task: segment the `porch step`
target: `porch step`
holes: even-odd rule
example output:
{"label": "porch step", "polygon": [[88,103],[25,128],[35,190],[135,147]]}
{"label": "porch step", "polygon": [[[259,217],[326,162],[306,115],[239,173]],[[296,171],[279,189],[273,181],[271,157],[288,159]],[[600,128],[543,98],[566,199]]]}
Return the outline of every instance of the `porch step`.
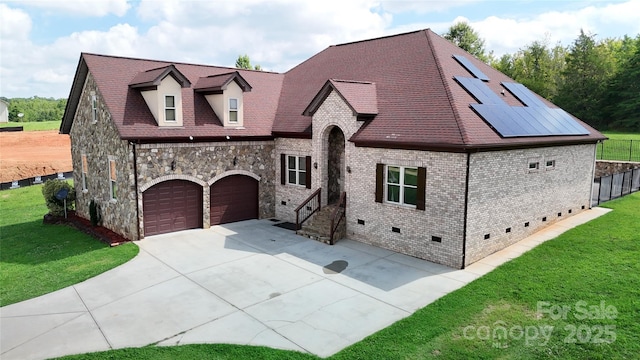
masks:
{"label": "porch step", "polygon": [[[333,213],[337,205],[327,205],[317,212],[306,222],[302,225],[302,229],[298,230],[296,234],[303,236],[328,244],[330,243],[331,223]],[[343,238],[346,234],[346,229],[345,222],[344,219],[334,235],[334,241]]]}

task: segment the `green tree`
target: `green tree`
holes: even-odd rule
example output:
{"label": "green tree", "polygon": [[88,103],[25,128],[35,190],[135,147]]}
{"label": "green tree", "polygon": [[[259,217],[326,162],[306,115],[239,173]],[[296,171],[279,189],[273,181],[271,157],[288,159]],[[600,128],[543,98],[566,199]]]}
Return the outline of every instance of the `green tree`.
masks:
{"label": "green tree", "polygon": [[595,34],[586,35],[582,29],[578,37],[571,46],[566,57],[566,66],[563,72],[564,80],[558,90],[557,105],[593,126],[598,127],[606,127],[606,123],[602,119],[602,101],[611,72],[612,63],[607,61],[603,47],[599,46],[595,39]]}
{"label": "green tree", "polygon": [[605,99],[605,115],[607,127],[615,130],[640,132],[640,35],[636,41],[635,51],[629,58],[622,62],[616,74],[612,77],[607,90],[607,95]]}
{"label": "green tree", "polygon": [[[66,99],[62,99],[44,98],[35,96],[31,98],[13,98],[9,100],[9,121],[16,122],[22,121],[23,122],[61,121],[67,101]],[[17,115],[21,113],[23,114],[22,119]]]}
{"label": "green tree", "polygon": [[261,71],[262,70],[261,66],[258,64],[252,67],[249,56],[246,54],[244,55],[239,55],[236,61],[235,66],[235,67],[240,69],[255,70]]}
{"label": "green tree", "polygon": [[548,46],[548,39],[541,41],[535,41],[525,47],[512,55],[508,54],[504,55],[497,61],[493,61],[492,66],[519,82],[523,84],[533,91],[551,101],[556,97],[558,85],[562,82],[562,72],[564,68],[566,49],[559,44],[552,48]]}
{"label": "green tree", "polygon": [[489,62],[490,56],[486,54],[485,47],[485,42],[471,26],[465,22],[458,22],[451,26],[445,34],[443,34],[443,37],[471,54],[484,62]]}

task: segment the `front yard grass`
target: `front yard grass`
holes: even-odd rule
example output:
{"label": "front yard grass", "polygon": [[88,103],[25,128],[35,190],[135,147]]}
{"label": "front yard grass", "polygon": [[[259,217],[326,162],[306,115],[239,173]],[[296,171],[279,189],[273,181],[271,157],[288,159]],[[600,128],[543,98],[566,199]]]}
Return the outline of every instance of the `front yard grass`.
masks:
{"label": "front yard grass", "polygon": [[[425,358],[456,359],[635,359],[640,353],[640,222],[640,192],[603,204],[613,211],[541,245],[466,286],[445,296],[428,306],[334,355],[330,359],[421,359]],[[259,347],[214,344],[134,348],[66,357],[65,359],[253,359],[318,359],[311,355]],[[606,313],[597,313],[602,306]]]}
{"label": "front yard grass", "polygon": [[105,244],[73,228],[63,225],[44,225],[42,220],[47,211],[41,191],[43,185],[0,191],[0,267],[0,307],[38,296],[78,283],[126,262],[134,257],[138,251],[138,247],[132,244],[127,244],[112,248]]}

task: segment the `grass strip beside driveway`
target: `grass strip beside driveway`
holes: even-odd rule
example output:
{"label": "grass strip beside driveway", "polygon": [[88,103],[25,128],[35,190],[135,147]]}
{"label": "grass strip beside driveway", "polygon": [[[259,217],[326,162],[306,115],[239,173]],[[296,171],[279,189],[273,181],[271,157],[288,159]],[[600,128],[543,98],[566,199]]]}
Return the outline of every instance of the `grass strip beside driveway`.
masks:
{"label": "grass strip beside driveway", "polygon": [[47,211],[42,194],[42,184],[18,189],[6,190],[0,192],[0,271],[0,305],[4,306],[42,295],[78,283],[122,264],[133,258],[138,252],[138,247],[132,244],[127,244],[111,248],[107,245],[73,228],[63,225],[44,225],[42,220]]}

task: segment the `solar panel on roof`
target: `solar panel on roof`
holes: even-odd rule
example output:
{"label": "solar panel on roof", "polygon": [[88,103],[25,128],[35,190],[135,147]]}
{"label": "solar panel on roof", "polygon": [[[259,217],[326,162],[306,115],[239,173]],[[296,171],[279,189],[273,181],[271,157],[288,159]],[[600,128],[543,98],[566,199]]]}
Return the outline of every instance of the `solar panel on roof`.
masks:
{"label": "solar panel on roof", "polygon": [[455,76],[454,79],[459,83],[479,102],[483,104],[503,104],[504,102],[502,99],[483,83],[480,79],[466,78],[465,77]]}
{"label": "solar panel on roof", "polygon": [[532,92],[522,84],[516,83],[502,82],[501,85],[503,86],[521,102],[525,105],[531,107],[546,107],[546,105]]}
{"label": "solar panel on roof", "polygon": [[453,55],[453,58],[459,63],[476,78],[485,81],[489,81],[490,79],[470,61],[470,60],[463,56],[457,55]]}
{"label": "solar panel on roof", "polygon": [[526,106],[510,106],[499,96],[495,93],[480,79],[467,78],[455,76],[455,80],[471,95],[477,100],[480,104],[470,104],[471,108],[489,125],[504,138],[516,137],[574,135],[586,135],[590,133],[562,109],[549,107],[532,92],[523,85],[516,83],[501,83],[506,88]]}

